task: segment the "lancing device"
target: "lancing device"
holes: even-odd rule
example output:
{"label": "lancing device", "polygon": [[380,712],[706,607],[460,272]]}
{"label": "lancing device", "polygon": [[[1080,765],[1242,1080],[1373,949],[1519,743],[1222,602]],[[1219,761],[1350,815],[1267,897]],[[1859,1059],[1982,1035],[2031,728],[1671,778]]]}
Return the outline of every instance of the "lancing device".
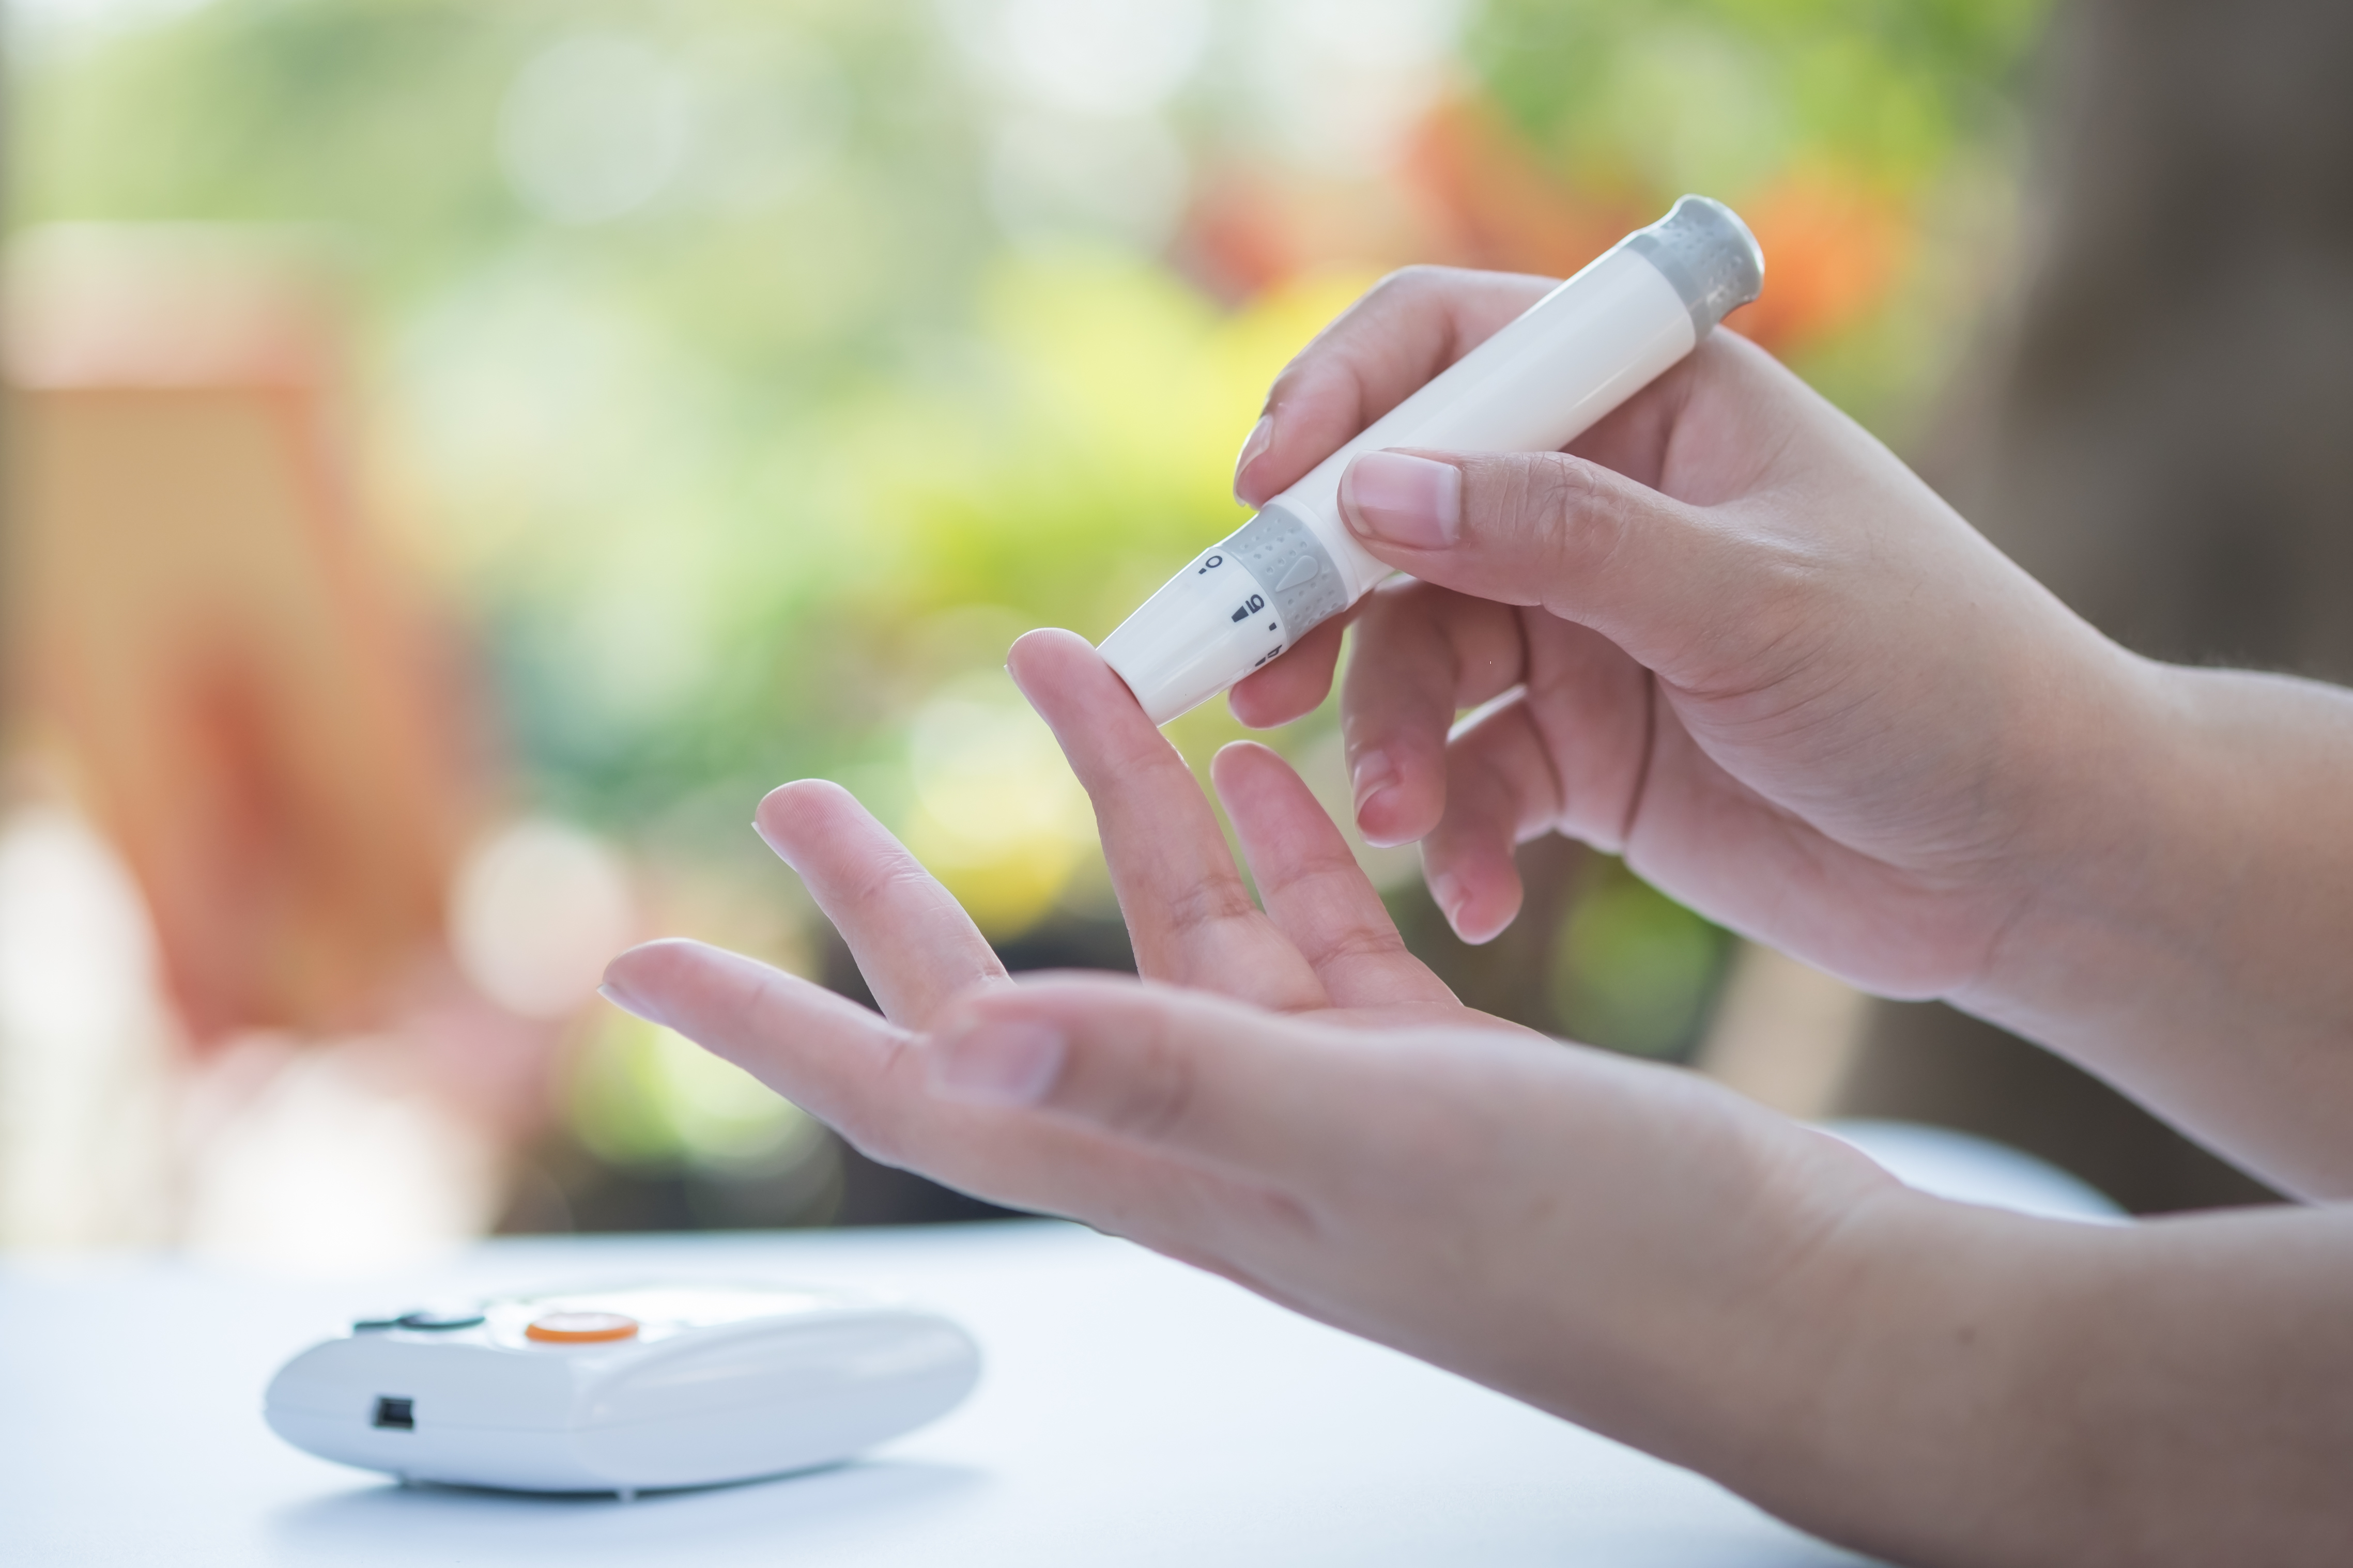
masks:
{"label": "lancing device", "polygon": [[1686,195],[1657,223],[1630,234],[1332,454],[1233,533],[1193,560],[1111,634],[1099,649],[1155,724],[1167,723],[1274,659],[1321,622],[1347,609],[1393,571],[1358,546],[1339,515],[1341,474],[1358,452],[1400,447],[1476,451],[1559,450],[1694,349],[1724,315],[1759,294],[1764,258],[1745,223],[1719,201]]}

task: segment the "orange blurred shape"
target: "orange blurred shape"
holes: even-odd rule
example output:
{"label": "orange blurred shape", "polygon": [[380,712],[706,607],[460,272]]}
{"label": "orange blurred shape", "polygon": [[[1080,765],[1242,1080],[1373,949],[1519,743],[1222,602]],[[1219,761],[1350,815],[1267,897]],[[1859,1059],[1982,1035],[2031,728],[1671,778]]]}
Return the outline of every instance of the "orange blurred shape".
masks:
{"label": "orange blurred shape", "polygon": [[1271,183],[1247,167],[1230,164],[1212,170],[1199,182],[1199,192],[1187,212],[1179,247],[1185,271],[1215,296],[1229,301],[1246,300],[1278,286],[1303,269],[1303,256],[1281,193]]}
{"label": "orange blurred shape", "polygon": [[1779,354],[1797,351],[1863,321],[1885,302],[1910,258],[1914,237],[1905,204],[1886,193],[1827,167],[1813,166],[1790,171],[1736,205],[1756,236],[1766,258],[1766,286],[1759,299],[1730,318],[1732,327]]}
{"label": "orange blurred shape", "polygon": [[9,296],[16,446],[7,560],[8,697],[18,741],[61,758],[77,795],[132,864],[152,908],[173,995],[195,1039],[267,1026],[315,1033],[368,1025],[372,1007],[435,942],[468,794],[431,646],[417,637],[353,512],[351,479],[332,419],[332,313],[281,250],[223,231],[91,228],[36,232],[13,254]]}
{"label": "orange blurred shape", "polygon": [[1586,264],[1634,227],[1654,217],[1624,195],[1577,191],[1543,164],[1521,136],[1504,122],[1491,107],[1474,100],[1442,100],[1424,118],[1408,142],[1401,173],[1422,197],[1448,260],[1480,268],[1564,277]]}
{"label": "orange blurred shape", "polygon": [[[1431,207],[1447,248],[1465,265],[1562,276],[1583,265],[1629,231],[1657,217],[1678,192],[1664,193],[1647,203],[1630,195],[1580,191],[1547,168],[1525,142],[1487,105],[1468,100],[1442,103],[1424,121],[1410,146],[1405,172]],[[1799,350],[1865,319],[1885,302],[1910,258],[1914,237],[1905,205],[1897,196],[1828,165],[1811,164],[1787,172],[1734,203],[1756,234],[1767,259],[1763,297],[1731,319],[1736,329],[1780,353]]]}
{"label": "orange blurred shape", "polygon": [[1171,260],[1194,282],[1219,300],[1235,305],[1308,277],[1431,258],[1427,217],[1409,193],[1392,181],[1331,177],[1229,159],[1204,169]]}

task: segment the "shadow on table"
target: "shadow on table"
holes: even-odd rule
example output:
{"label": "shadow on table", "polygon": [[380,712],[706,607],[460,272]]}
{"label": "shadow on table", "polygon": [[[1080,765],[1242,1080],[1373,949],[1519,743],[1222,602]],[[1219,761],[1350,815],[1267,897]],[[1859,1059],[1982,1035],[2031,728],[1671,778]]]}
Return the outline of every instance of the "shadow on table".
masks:
{"label": "shadow on table", "polygon": [[720,1487],[648,1492],[627,1503],[610,1494],[522,1493],[450,1486],[379,1484],[332,1494],[283,1509],[273,1521],[273,1533],[282,1545],[327,1561],[399,1559],[467,1547],[529,1557],[542,1551],[576,1562],[638,1548],[676,1547],[740,1533],[776,1548],[810,1533],[825,1534],[845,1526],[870,1528],[878,1521],[944,1504],[976,1489],[984,1474],[964,1467],[932,1462],[881,1460]]}

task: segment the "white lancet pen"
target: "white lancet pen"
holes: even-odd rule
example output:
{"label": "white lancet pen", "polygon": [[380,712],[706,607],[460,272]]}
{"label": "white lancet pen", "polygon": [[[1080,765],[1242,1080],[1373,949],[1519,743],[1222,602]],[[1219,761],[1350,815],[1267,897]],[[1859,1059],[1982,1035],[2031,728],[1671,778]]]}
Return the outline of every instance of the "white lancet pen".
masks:
{"label": "white lancet pen", "polygon": [[1241,528],[1197,557],[1105,638],[1100,650],[1155,724],[1165,723],[1222,691],[1292,647],[1312,627],[1350,607],[1392,572],[1356,543],[1339,515],[1341,475],[1358,452],[1400,447],[1472,451],[1546,451],[1564,447],[1693,350],[1725,314],[1758,295],[1764,258],[1750,231],[1726,205],[1687,195],[1659,222],[1632,233],[1410,395],[1267,504]]}

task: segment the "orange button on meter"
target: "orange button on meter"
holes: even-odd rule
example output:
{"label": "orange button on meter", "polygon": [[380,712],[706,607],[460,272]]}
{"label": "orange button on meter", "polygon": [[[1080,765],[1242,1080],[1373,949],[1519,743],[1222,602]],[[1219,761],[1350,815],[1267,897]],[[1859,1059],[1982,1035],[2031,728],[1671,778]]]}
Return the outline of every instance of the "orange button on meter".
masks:
{"label": "orange button on meter", "polygon": [[638,1334],[640,1325],[637,1320],[619,1313],[574,1310],[546,1313],[530,1323],[524,1331],[527,1340],[553,1343],[586,1343],[627,1340]]}

